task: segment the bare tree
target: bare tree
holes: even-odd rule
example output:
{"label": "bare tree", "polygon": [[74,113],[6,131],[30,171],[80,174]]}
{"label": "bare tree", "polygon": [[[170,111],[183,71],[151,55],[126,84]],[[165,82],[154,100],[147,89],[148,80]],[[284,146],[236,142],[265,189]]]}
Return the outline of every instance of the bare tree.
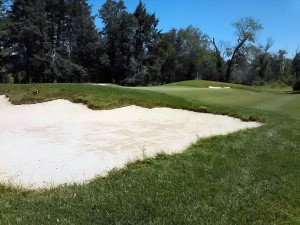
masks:
{"label": "bare tree", "polygon": [[[223,78],[223,74],[222,63],[221,50],[220,52],[219,48],[216,43],[214,37],[212,40],[208,35],[207,38],[208,38],[210,43],[214,46],[215,50],[215,51],[217,58],[216,66],[219,79],[219,81],[224,81]],[[220,49],[222,50],[222,45]]]}
{"label": "bare tree", "polygon": [[265,45],[264,51],[267,52],[268,52],[271,47],[273,46],[274,42],[274,40],[270,37],[268,37],[267,40],[266,47]]}
{"label": "bare tree", "polygon": [[230,81],[231,74],[234,63],[238,56],[239,51],[244,44],[248,41],[255,43],[255,37],[257,32],[262,29],[262,25],[257,21],[250,17],[245,17],[247,18],[242,18],[238,21],[234,23],[233,24],[233,25],[236,30],[236,34],[238,39],[237,42],[236,46],[234,48],[231,58],[228,62],[227,69],[225,77],[225,81],[228,82]]}
{"label": "bare tree", "polygon": [[221,55],[224,59],[228,54],[228,53],[230,50],[230,42],[227,42],[222,40],[218,42],[218,47],[221,53]]}

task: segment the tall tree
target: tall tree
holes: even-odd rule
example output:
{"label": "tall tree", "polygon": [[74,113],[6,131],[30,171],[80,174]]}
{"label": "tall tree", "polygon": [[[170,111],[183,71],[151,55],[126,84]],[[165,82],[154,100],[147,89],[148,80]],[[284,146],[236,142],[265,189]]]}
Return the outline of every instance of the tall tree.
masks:
{"label": "tall tree", "polygon": [[300,76],[300,52],[296,53],[296,54],[293,60],[293,68],[295,72],[297,80]]}
{"label": "tall tree", "polygon": [[0,0],[0,70],[3,65],[3,56],[4,42],[5,30],[6,30],[5,21],[4,3],[3,0]]}
{"label": "tall tree", "polygon": [[123,80],[129,65],[132,51],[130,49],[133,43],[132,42],[134,33],[134,29],[136,21],[133,15],[126,12],[126,8],[123,0],[117,1],[111,0],[107,0],[103,5],[99,11],[100,17],[104,23],[104,27],[102,33],[107,43],[106,53],[107,53],[109,59],[109,63],[110,71],[112,77],[111,82],[115,83],[119,83]]}
{"label": "tall tree", "polygon": [[[129,85],[172,82],[197,78],[224,81],[236,81],[250,84],[254,81],[263,83],[275,80],[281,80],[288,84],[294,81],[296,76],[299,76],[298,53],[293,61],[286,58],[286,52],[282,50],[275,54],[268,51],[272,42],[268,42],[266,46],[258,47],[253,45],[256,33],[262,28],[258,22],[251,18],[243,18],[232,25],[236,28],[237,44],[232,48],[228,48],[228,44],[218,44],[214,38],[207,37],[198,29],[190,26],[185,29],[173,30],[165,33],[157,30],[158,20],[155,14],[147,12],[146,6],[140,1],[133,13],[127,13],[123,0],[106,0],[99,12],[100,17],[103,21],[104,27],[99,32],[95,27],[94,18],[91,14],[91,8],[85,0],[0,0],[0,73],[7,83],[13,80],[7,75],[12,73],[15,81],[20,83],[43,82],[82,82],[86,81],[109,82]],[[225,52],[230,59],[225,63]]]}
{"label": "tall tree", "polygon": [[268,52],[270,48],[271,48],[273,44],[273,40],[270,38],[268,38],[265,46],[259,46],[259,48],[256,48],[256,55],[254,60],[253,61],[253,66],[255,67],[255,71],[256,71],[259,77],[259,78],[268,80],[268,68],[271,61],[271,54]]}
{"label": "tall tree", "polygon": [[194,79],[197,75],[197,69],[199,60],[204,53],[208,46],[207,39],[206,41],[206,36],[202,33],[200,29],[190,26],[185,29],[181,29],[178,31],[178,35],[177,48],[179,59],[180,64],[177,72],[179,80],[190,79]]}
{"label": "tall tree", "polygon": [[45,21],[46,20],[42,19],[44,14],[43,1],[30,0],[26,1],[22,0],[16,0],[12,6],[10,13],[9,11],[10,21],[10,32],[11,40],[10,47],[14,53],[11,55],[10,60],[16,63],[17,73],[15,73],[15,77],[17,81],[22,82],[26,82],[31,83],[33,78],[34,70],[35,56],[40,50],[44,37],[44,32],[39,28],[45,27]]}
{"label": "tall tree", "polygon": [[190,26],[185,29],[181,29],[178,31],[174,29],[167,33],[163,35],[161,45],[165,52],[166,56],[165,61],[162,66],[162,75],[166,76],[166,82],[172,82],[189,79],[193,79],[197,77],[201,73],[200,69],[205,59],[204,55],[211,54],[211,52],[207,52],[208,48],[208,43],[205,36],[199,29]]}
{"label": "tall tree", "polygon": [[93,70],[96,65],[96,50],[99,38],[94,22],[94,18],[91,14],[91,6],[88,5],[86,0],[72,0],[68,2],[67,6],[70,12],[67,21],[67,39],[69,43],[68,52],[69,50],[68,57],[72,64],[73,68],[72,72],[76,75],[75,79],[77,82],[81,82],[85,79],[86,73],[84,69],[85,67],[87,71]]}
{"label": "tall tree", "polygon": [[144,3],[140,0],[138,6],[133,14],[136,19],[136,25],[134,39],[134,59],[137,66],[137,71],[132,71],[136,73],[144,67],[149,65],[151,60],[151,50],[156,47],[152,45],[158,37],[159,32],[157,31],[158,20],[153,12],[153,14],[148,14]]}
{"label": "tall tree", "polygon": [[224,61],[221,55],[221,52],[215,41],[215,38],[212,38],[212,39],[208,36],[207,36],[210,42],[214,47],[217,60],[216,61],[216,67],[218,75],[218,80],[222,82],[224,81],[223,72],[223,61]]}
{"label": "tall tree", "polygon": [[17,82],[27,83],[36,82],[80,82],[86,80],[87,71],[96,64],[95,47],[98,40],[98,35],[94,23],[94,19],[91,15],[91,9],[86,0],[43,0],[39,1],[35,0],[15,0],[9,12],[9,16],[10,24],[9,28],[10,32],[10,46],[6,49],[12,49],[13,54],[10,55],[10,61],[14,61],[17,65],[12,68]]}
{"label": "tall tree", "polygon": [[167,82],[167,83],[175,81],[176,79],[175,77],[178,65],[179,64],[176,49],[176,47],[178,39],[177,31],[176,29],[172,29],[168,32],[163,34],[162,37],[160,44],[160,48],[162,52],[164,61],[161,67],[162,78],[161,81],[163,82]]}
{"label": "tall tree", "polygon": [[251,17],[245,17],[247,18],[242,18],[238,21],[234,23],[233,24],[234,29],[235,27],[237,38],[237,43],[235,47],[233,48],[233,52],[231,57],[227,64],[227,69],[225,77],[225,81],[228,82],[230,81],[232,69],[234,64],[237,59],[239,52],[239,51],[247,41],[251,42],[255,42],[256,33],[260,30],[262,29],[262,25]]}

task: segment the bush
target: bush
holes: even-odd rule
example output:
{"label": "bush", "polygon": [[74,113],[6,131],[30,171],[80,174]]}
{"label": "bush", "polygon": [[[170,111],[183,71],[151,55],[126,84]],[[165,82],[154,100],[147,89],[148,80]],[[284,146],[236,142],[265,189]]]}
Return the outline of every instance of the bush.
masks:
{"label": "bush", "polygon": [[271,88],[283,88],[288,86],[288,85],[281,81],[276,81],[271,84]]}
{"label": "bush", "polygon": [[231,83],[235,84],[239,84],[242,85],[243,84],[243,80],[236,80]]}
{"label": "bush", "polygon": [[7,70],[5,68],[1,67],[0,68],[0,83],[12,84],[14,83],[14,79],[12,75],[7,73]]}
{"label": "bush", "polygon": [[12,75],[13,74],[6,74],[3,78],[3,83],[10,84],[14,84],[14,79]]}
{"label": "bush", "polygon": [[295,83],[293,86],[293,90],[296,91],[300,91],[300,77]]}
{"label": "bush", "polygon": [[147,70],[145,69],[140,71],[139,71],[132,76],[133,77],[128,77],[123,81],[124,85],[128,86],[132,86],[145,85],[147,84]]}

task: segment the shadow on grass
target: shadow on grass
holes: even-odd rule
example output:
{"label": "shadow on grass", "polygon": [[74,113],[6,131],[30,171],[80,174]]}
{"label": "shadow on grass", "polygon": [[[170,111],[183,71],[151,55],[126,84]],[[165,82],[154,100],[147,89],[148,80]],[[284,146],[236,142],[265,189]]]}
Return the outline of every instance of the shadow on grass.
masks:
{"label": "shadow on grass", "polygon": [[284,93],[289,94],[300,94],[300,91],[284,91]]}

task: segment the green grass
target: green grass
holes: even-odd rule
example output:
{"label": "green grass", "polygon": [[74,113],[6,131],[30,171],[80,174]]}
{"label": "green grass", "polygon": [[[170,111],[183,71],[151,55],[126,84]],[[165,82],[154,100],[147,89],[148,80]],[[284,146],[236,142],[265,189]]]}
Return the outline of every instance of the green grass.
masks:
{"label": "green grass", "polygon": [[[155,92],[162,93],[183,98],[197,103],[203,106],[211,108],[221,107],[234,110],[237,109],[240,111],[240,109],[261,111],[260,116],[266,112],[271,112],[274,114],[284,114],[288,116],[300,117],[300,96],[297,94],[291,94],[291,88],[285,88],[279,89],[268,87],[252,87],[208,81],[203,81],[197,80],[195,81],[186,81],[163,86],[151,87],[139,87],[134,89],[143,90],[150,90]],[[230,86],[232,89],[209,89],[208,86],[217,86],[222,87]]]}
{"label": "green grass", "polygon": [[[300,95],[286,94],[286,89],[257,88],[238,86],[228,90],[210,90],[205,88],[206,82],[196,81],[188,81],[187,83],[147,88],[130,88],[99,86],[84,84],[10,85],[0,85],[0,94],[7,94],[15,104],[38,102],[59,98],[63,98],[78,102],[82,102],[94,109],[104,109],[133,104],[149,107],[162,106],[233,115],[247,120],[255,118],[266,121],[265,125],[260,128],[237,132],[226,136],[219,136],[198,141],[183,153],[170,156],[161,154],[154,158],[130,164],[124,169],[112,172],[105,178],[99,178],[86,185],[63,186],[51,190],[37,191],[28,191],[0,185],[0,224],[200,224],[300,224],[300,150]],[[32,95],[33,87],[38,87],[40,94]],[[215,82],[210,86],[218,86]]]}
{"label": "green grass", "polygon": [[165,86],[190,87],[205,88],[209,88],[209,86],[218,87],[229,87],[237,89],[249,90],[256,91],[258,92],[262,90],[265,91],[278,92],[287,91],[291,91],[292,88],[287,86],[280,85],[279,83],[276,83],[272,85],[266,86],[248,86],[236,84],[211,81],[201,80],[187,80],[189,81],[184,81],[163,85]]}

